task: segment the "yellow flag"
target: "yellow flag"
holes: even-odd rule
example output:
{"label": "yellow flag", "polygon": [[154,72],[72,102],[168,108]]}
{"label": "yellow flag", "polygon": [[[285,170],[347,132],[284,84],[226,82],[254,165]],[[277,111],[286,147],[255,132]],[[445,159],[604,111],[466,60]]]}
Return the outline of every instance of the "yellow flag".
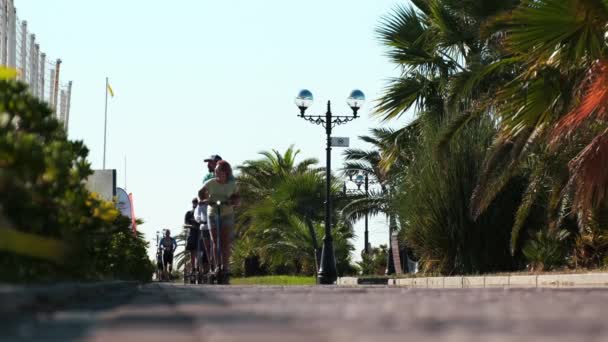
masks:
{"label": "yellow flag", "polygon": [[0,66],[0,79],[5,80],[13,80],[17,78],[17,77],[20,73],[17,69],[9,68],[4,66]]}
{"label": "yellow flag", "polygon": [[114,97],[114,92],[112,88],[108,82],[107,87],[107,89],[109,93],[112,96],[110,97]]}

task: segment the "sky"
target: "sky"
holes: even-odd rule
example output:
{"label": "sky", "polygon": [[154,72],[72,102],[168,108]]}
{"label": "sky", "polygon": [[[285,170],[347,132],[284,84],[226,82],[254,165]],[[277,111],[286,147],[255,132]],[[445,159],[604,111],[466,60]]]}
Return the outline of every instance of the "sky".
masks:
{"label": "sky", "polygon": [[[388,59],[375,33],[381,18],[398,5],[406,4],[407,0],[310,0],[305,2],[289,0],[175,0],[170,2],[157,0],[15,0],[18,16],[28,22],[28,27],[49,57],[62,59],[62,82],[74,81],[69,128],[69,139],[83,140],[90,150],[89,159],[94,169],[102,168],[105,82],[107,76],[116,96],[109,101],[106,167],[117,169],[119,187],[125,186],[125,157],[127,191],[133,193],[135,213],[146,222],[140,227],[149,242],[155,239],[156,231],[168,227],[174,232],[180,230],[184,215],[201,184],[206,168],[202,159],[212,154],[218,154],[235,166],[246,160],[259,158],[259,151],[275,149],[282,152],[292,145],[301,150],[300,158],[316,157],[325,165],[324,130],[299,118],[293,99],[301,88],[313,91],[316,101],[306,114],[324,115],[327,100],[331,100],[333,114],[348,115],[352,113],[344,101],[352,89],[362,89],[369,100],[360,112],[362,118],[334,129],[334,136],[350,137],[352,148],[370,148],[357,138],[375,127],[400,127],[408,121],[407,117],[385,124],[372,115],[374,101],[379,97],[389,78],[399,76],[399,71]],[[370,219],[370,240],[373,246],[388,243],[388,227],[384,218]],[[355,225],[356,260],[363,245],[363,223]],[[332,170],[341,168],[343,149],[333,148]]]}

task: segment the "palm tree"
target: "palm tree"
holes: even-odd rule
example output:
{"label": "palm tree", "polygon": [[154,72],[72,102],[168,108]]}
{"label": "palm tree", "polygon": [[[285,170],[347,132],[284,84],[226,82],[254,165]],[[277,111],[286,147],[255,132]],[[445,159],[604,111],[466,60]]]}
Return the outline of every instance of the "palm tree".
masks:
{"label": "palm tree", "polygon": [[[392,80],[377,104],[376,115],[385,120],[396,120],[409,110],[416,110],[416,120],[382,139],[384,149],[382,167],[388,174],[395,200],[390,203],[391,209],[399,213],[398,217],[402,227],[402,236],[424,262],[427,270],[433,269],[445,272],[471,272],[511,267],[507,240],[501,240],[507,228],[512,226],[512,219],[500,216],[496,205],[490,206],[487,214],[475,221],[470,218],[470,199],[473,194],[479,170],[496,131],[493,126],[492,113],[479,104],[494,96],[499,86],[508,82],[516,63],[501,54],[501,36],[484,31],[484,24],[491,18],[514,7],[519,1],[490,2],[481,0],[462,1],[450,0],[414,0],[415,7],[399,7],[384,19],[378,31],[380,40],[389,48],[389,56],[402,70],[401,76]],[[519,185],[513,184],[511,196],[519,191]],[[500,203],[506,209],[503,216],[510,214],[502,197]],[[485,228],[492,221],[493,233],[489,234]]]}
{"label": "palm tree", "polygon": [[381,149],[386,149],[383,138],[392,134],[393,131],[385,129],[372,129],[372,136],[359,136],[360,139],[373,145],[374,149],[370,150],[354,149],[347,149],[343,154],[345,161],[342,171],[345,175],[351,177],[359,173],[366,173],[372,180],[376,180],[381,187],[381,191],[370,190],[364,195],[359,195],[349,196],[342,212],[345,219],[353,223],[364,217],[373,216],[383,213],[390,218],[390,199],[387,192],[389,178],[388,173],[383,170],[381,165],[383,158]]}
{"label": "palm tree", "polygon": [[381,212],[389,215],[390,202],[388,188],[396,173],[391,173],[391,168],[401,166],[401,160],[398,156],[390,160],[390,166],[386,168],[384,163],[388,163],[386,155],[396,151],[391,145],[392,139],[399,135],[394,130],[388,129],[377,128],[371,130],[371,136],[360,136],[359,139],[372,145],[373,150],[351,149],[347,149],[343,154],[345,161],[342,171],[346,176],[353,176],[359,173],[366,173],[380,185],[381,191],[371,191],[368,196],[353,196],[351,201],[343,208],[343,214],[348,220],[355,221],[362,217],[366,214],[374,216]]}
{"label": "palm tree", "polygon": [[[315,167],[316,159],[306,159],[298,163],[295,157],[300,153],[291,146],[283,155],[275,150],[271,152],[261,152],[262,158],[258,160],[249,160],[237,168],[240,172],[237,180],[245,199],[243,201],[246,205],[239,209],[238,217],[241,227],[241,235],[249,241],[248,246],[256,251],[257,255],[266,265],[285,266],[291,269],[304,268],[311,271],[318,262],[319,240],[319,224],[323,221],[324,183],[324,169]],[[336,195],[340,189],[336,184],[332,190]],[[243,251],[242,255],[251,255]]]}
{"label": "palm tree", "polygon": [[483,0],[460,1],[456,0],[413,0],[414,7],[399,6],[389,15],[383,18],[382,23],[377,32],[382,43],[389,47],[388,57],[396,64],[401,66],[402,75],[392,80],[380,99],[376,109],[378,116],[385,120],[390,120],[398,118],[411,109],[416,109],[420,119],[442,120],[448,116],[455,119],[458,115],[476,113],[476,101],[484,96],[491,95],[494,88],[493,84],[501,70],[498,65],[491,69],[484,68],[496,59],[496,52],[499,42],[498,37],[484,34],[484,25],[487,19],[514,7],[518,0],[511,0],[490,2]]}
{"label": "palm tree", "polygon": [[393,198],[393,189],[398,180],[399,168],[407,165],[407,155],[412,151],[407,149],[399,150],[404,139],[410,137],[408,133],[415,125],[406,127],[398,131],[377,128],[371,130],[372,136],[361,136],[360,139],[372,145],[376,149],[368,151],[357,149],[349,149],[344,152],[346,162],[343,169],[344,174],[351,176],[360,172],[367,173],[380,184],[381,191],[372,191],[364,196],[354,196],[350,202],[343,209],[344,216],[353,223],[363,217],[374,216],[381,212],[387,216],[389,223],[389,234],[388,243],[389,249],[387,274],[392,274],[394,270],[392,251],[392,234],[397,229],[398,213],[392,204]]}
{"label": "palm tree", "polygon": [[[510,52],[526,66],[517,73],[514,81],[506,86],[500,93],[498,100],[511,100],[498,106],[503,135],[511,139],[518,139],[522,130],[537,132],[554,150],[573,144],[582,144],[582,148],[568,163],[569,173],[566,188],[572,189],[572,206],[581,221],[586,223],[589,212],[597,209],[605,199],[608,186],[608,175],[603,171],[608,165],[608,95],[604,89],[608,78],[608,46],[605,40],[608,22],[608,2],[585,0],[545,0],[540,2],[525,0],[508,16],[500,22],[505,26],[506,41]],[[526,99],[513,90],[522,84],[526,89]]]}
{"label": "palm tree", "polygon": [[[244,236],[251,238],[255,236],[262,246],[260,248],[262,258],[269,263],[292,263],[296,260],[305,260],[307,265],[318,265],[319,251],[319,239],[322,235],[323,208],[325,181],[323,176],[313,171],[287,176],[277,186],[273,192],[250,207],[243,215],[249,217],[249,227]],[[331,190],[335,194],[339,193],[339,187],[336,183]]]}
{"label": "palm tree", "polygon": [[[276,150],[268,151],[263,151],[259,153],[263,158],[255,160],[247,160],[242,165],[237,167],[239,174],[239,182],[241,190],[254,197],[262,197],[267,194],[285,177],[294,173],[301,173],[309,171],[312,167],[318,163],[318,160],[314,158],[308,158],[296,164],[296,158],[299,154],[301,150],[295,150],[292,144],[283,155]],[[321,167],[313,170],[322,171]]]}
{"label": "palm tree", "polygon": [[499,132],[484,166],[482,176],[472,197],[471,209],[474,217],[480,216],[514,177],[526,177],[528,182],[511,236],[511,250],[515,253],[522,224],[529,218],[530,210],[535,206],[545,206],[548,227],[556,231],[567,219],[567,215],[576,213],[581,233],[589,229],[606,199],[608,176],[603,171],[608,165],[608,116],[605,86],[608,77],[607,46],[604,38],[608,21],[608,3],[586,0],[553,0],[535,1],[529,0],[520,2],[513,11],[493,19],[489,23],[491,34],[500,38],[502,48],[497,58],[483,70],[504,69],[505,65],[511,65],[503,82],[497,82],[494,97],[479,100],[477,108],[495,116],[499,127]]}
{"label": "palm tree", "polygon": [[174,257],[175,266],[175,270],[188,269],[190,266],[190,256],[189,252],[185,250],[188,234],[189,232],[187,228],[183,228],[181,232],[176,236],[174,238],[176,241],[178,247],[184,247],[184,250],[180,251],[181,252],[175,254]]}

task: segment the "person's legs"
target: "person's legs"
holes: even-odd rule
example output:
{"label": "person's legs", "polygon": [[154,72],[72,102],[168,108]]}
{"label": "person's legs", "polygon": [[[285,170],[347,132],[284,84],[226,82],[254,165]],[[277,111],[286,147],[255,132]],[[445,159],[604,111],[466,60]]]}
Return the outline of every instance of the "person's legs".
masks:
{"label": "person's legs", "polygon": [[210,245],[209,247],[210,253],[211,267],[214,272],[218,266],[219,268],[219,262],[217,259],[217,237],[218,239],[217,232],[217,226],[215,217],[209,217],[209,219],[212,223],[209,224],[210,241]]}
{"label": "person's legs", "polygon": [[189,267],[187,268],[185,273],[189,275],[193,275],[196,271],[197,267],[197,248],[199,236],[197,235],[198,230],[194,230],[194,228],[191,228],[187,240],[186,246],[186,250],[190,257]]}
{"label": "person's legs", "polygon": [[167,280],[168,279],[169,269],[169,252],[168,254],[165,250],[163,253],[163,280]]}
{"label": "person's legs", "polygon": [[209,271],[212,261],[210,249],[210,235],[209,230],[202,230],[201,232],[202,236],[201,245],[202,252],[203,250],[202,265],[203,273],[207,273]]}
{"label": "person's legs", "polygon": [[221,243],[222,263],[222,267],[225,272],[229,273],[230,265],[231,248],[232,242],[231,230],[234,228],[230,226],[222,226],[222,228],[220,231]]}
{"label": "person's legs", "polygon": [[232,233],[234,225],[234,216],[230,215],[231,216],[222,217],[221,229],[220,230],[222,261],[223,270],[227,273],[229,273],[230,267],[230,260],[232,244]]}
{"label": "person's legs", "polygon": [[196,259],[196,255],[197,251],[195,250],[191,250],[190,253],[190,257],[191,261],[190,265],[191,265],[190,269],[190,273],[193,274],[194,274],[195,271],[197,266]]}
{"label": "person's legs", "polygon": [[163,263],[162,252],[158,251],[157,252],[157,258],[156,262],[157,262],[156,272],[156,276],[157,280],[161,280],[164,269]]}
{"label": "person's legs", "polygon": [[170,280],[172,276],[172,267],[173,257],[173,253],[169,253],[171,254],[168,254],[168,274]]}

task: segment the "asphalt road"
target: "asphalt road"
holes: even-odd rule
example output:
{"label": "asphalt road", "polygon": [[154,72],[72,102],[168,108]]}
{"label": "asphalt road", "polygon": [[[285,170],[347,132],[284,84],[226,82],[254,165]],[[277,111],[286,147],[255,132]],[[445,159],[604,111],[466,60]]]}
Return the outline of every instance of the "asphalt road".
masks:
{"label": "asphalt road", "polygon": [[0,318],[0,341],[238,341],[242,342],[259,341],[378,341],[481,341],[485,342],[498,341],[608,341],[608,290],[594,289],[563,290],[487,289],[431,290],[375,287],[355,288],[321,287],[210,287],[163,284],[149,284],[133,292],[118,293],[57,311]]}

